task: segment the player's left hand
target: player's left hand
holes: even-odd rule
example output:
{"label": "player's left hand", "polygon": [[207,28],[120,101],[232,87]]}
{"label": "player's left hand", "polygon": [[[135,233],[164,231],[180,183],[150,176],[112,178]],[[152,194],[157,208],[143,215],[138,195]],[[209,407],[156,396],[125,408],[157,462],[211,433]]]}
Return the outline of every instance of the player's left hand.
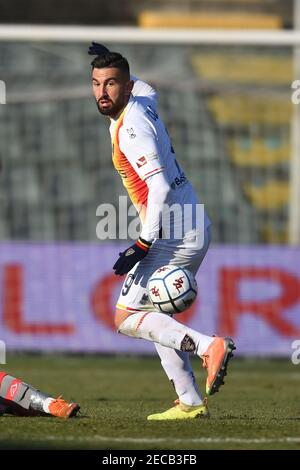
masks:
{"label": "player's left hand", "polygon": [[113,267],[116,275],[123,275],[129,272],[135,265],[137,263],[143,259],[147,254],[151,246],[151,242],[148,242],[140,238],[131,246],[128,249],[121,253],[119,253],[119,258]]}

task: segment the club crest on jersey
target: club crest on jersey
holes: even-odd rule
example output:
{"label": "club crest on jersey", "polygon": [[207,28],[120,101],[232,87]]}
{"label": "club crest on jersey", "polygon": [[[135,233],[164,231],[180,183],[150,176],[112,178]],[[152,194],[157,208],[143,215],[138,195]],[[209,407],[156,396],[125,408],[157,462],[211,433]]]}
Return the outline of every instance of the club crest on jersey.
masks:
{"label": "club crest on jersey", "polygon": [[134,129],[132,127],[128,129],[126,129],[128,134],[130,135],[128,136],[132,139],[134,139],[136,136]]}
{"label": "club crest on jersey", "polygon": [[145,156],[141,156],[143,157],[138,158],[137,163],[137,167],[140,168],[146,164],[147,162],[147,160]]}

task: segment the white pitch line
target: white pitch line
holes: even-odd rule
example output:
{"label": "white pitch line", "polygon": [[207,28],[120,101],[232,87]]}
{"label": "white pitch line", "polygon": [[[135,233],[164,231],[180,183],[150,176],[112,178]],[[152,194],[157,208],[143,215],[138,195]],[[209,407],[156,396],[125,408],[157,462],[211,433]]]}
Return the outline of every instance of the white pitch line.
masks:
{"label": "white pitch line", "polygon": [[[59,436],[49,435],[44,437],[32,438],[32,440],[51,441],[57,440],[58,441],[74,441],[87,442],[91,441],[96,442],[119,442],[143,444],[150,443],[161,443],[165,442],[178,443],[193,443],[206,444],[213,443],[211,444],[228,443],[255,444],[270,443],[300,443],[300,437],[256,438],[219,437],[213,438],[206,437],[194,438],[174,438],[170,437],[156,438],[149,438],[111,437],[96,435],[88,437],[86,436]],[[25,438],[24,440],[29,440]]]}

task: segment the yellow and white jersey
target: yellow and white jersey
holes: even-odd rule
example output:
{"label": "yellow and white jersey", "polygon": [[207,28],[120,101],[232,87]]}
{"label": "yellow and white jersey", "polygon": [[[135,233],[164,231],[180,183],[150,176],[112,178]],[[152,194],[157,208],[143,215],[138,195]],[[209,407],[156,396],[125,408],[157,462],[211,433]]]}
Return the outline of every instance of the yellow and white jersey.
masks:
{"label": "yellow and white jersey", "polygon": [[[158,236],[158,232],[160,228],[160,204],[171,206],[176,203],[181,206],[188,205],[194,206],[199,202],[194,190],[177,161],[168,133],[156,110],[157,100],[155,91],[151,86],[140,80],[136,80],[134,86],[131,97],[126,107],[117,120],[111,120],[110,130],[112,142],[112,157],[114,166],[120,175],[132,202],[138,211],[144,228],[141,233],[142,238],[151,241]],[[209,219],[205,215],[204,229],[210,224]]]}

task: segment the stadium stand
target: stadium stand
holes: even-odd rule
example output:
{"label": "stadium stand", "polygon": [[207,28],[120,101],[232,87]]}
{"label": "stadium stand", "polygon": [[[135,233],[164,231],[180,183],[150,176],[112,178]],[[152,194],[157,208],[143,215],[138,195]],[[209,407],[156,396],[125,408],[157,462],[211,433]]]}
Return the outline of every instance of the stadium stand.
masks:
{"label": "stadium stand", "polygon": [[211,28],[234,29],[278,29],[282,27],[281,19],[278,15],[264,14],[234,13],[223,12],[213,13],[197,13],[193,12],[187,13],[168,11],[142,11],[138,18],[138,25],[144,28],[159,28],[163,27],[172,28],[198,28],[207,29]]}
{"label": "stadium stand", "polygon": [[[170,13],[184,15],[197,15],[202,14],[207,17],[206,22],[212,24],[213,16],[220,22],[224,16],[224,21],[239,23],[247,21],[246,15],[249,21],[258,27],[265,19],[265,28],[268,24],[273,27],[280,24],[286,28],[292,28],[293,0],[166,0],[140,0],[134,2],[130,0],[111,0],[107,2],[96,0],[86,0],[82,2],[70,0],[28,0],[12,0],[0,3],[0,15],[2,23],[57,24],[126,25],[138,25],[145,12],[158,13],[167,25],[168,19],[166,15]],[[229,18],[230,13],[233,19]],[[156,21],[160,21],[158,16]]]}

